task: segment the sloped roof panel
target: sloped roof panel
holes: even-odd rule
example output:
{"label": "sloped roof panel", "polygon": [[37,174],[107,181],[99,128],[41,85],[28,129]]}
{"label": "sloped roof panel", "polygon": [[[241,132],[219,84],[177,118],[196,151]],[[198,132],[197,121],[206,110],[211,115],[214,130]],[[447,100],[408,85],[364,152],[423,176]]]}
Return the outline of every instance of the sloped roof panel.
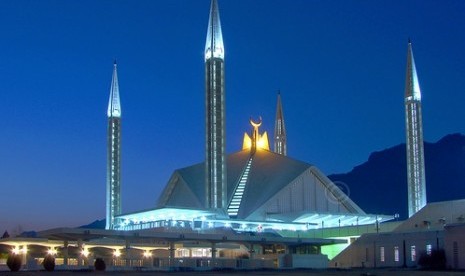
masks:
{"label": "sloped roof panel", "polygon": [[[323,189],[328,189],[332,192],[340,192],[337,187],[318,170],[313,166],[307,163],[293,159],[289,157],[265,150],[258,149],[254,155],[247,182],[239,209],[237,219],[245,219],[258,218],[260,212],[263,213],[272,198],[276,197],[277,194],[282,193],[287,186],[296,183],[297,179],[302,178],[306,171],[314,174]],[[187,207],[204,208],[205,200],[205,163],[200,163],[195,165],[177,170],[162,194],[159,203],[165,203],[157,206],[158,208],[167,206],[184,208]],[[240,179],[250,157],[250,150],[243,150],[227,156],[227,168],[228,184],[227,188],[228,202],[232,197],[235,189]],[[344,207],[340,212],[364,214],[364,212],[349,199],[339,207]],[[313,210],[308,202],[298,210],[318,211],[318,209]],[[304,179],[301,179],[301,185],[311,185],[312,187],[317,184]],[[323,200],[329,200],[326,198],[319,198]],[[177,177],[174,182],[175,174]]]}
{"label": "sloped roof panel", "polygon": [[266,202],[278,192],[291,182],[312,165],[310,165],[279,154],[264,150],[257,150],[254,156],[249,177],[241,205],[238,215],[238,218],[245,218]]}

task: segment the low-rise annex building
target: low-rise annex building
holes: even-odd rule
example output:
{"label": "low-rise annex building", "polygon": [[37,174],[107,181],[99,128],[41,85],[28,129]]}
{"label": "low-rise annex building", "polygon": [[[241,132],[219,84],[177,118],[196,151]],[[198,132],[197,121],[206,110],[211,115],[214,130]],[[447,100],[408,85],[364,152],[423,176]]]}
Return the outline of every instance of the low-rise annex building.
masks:
{"label": "low-rise annex building", "polygon": [[453,269],[465,269],[465,199],[459,200],[429,203],[418,212],[395,228],[393,231],[385,233],[376,233],[364,234],[354,242],[330,262],[330,267],[417,267],[421,254],[431,255],[434,250],[444,250],[446,259],[446,267]]}

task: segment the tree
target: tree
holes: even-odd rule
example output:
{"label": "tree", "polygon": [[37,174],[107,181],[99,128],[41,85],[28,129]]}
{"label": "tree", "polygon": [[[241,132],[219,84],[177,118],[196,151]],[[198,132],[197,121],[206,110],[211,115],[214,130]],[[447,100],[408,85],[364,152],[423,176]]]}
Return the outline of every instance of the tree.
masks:
{"label": "tree", "polygon": [[46,271],[54,271],[55,267],[55,258],[51,255],[50,254],[46,256],[43,261],[43,266]]}
{"label": "tree", "polygon": [[95,261],[94,266],[96,271],[105,271],[106,267],[106,265],[103,259],[101,258],[97,258]]}
{"label": "tree", "polygon": [[10,236],[8,232],[9,231],[5,231],[2,237],[0,238],[3,239],[11,237]]}
{"label": "tree", "polygon": [[422,252],[418,261],[418,263],[422,268],[427,269],[439,270],[447,268],[446,267],[446,258],[445,251],[442,249],[438,249],[436,250],[432,250],[430,255],[429,256],[426,252]]}

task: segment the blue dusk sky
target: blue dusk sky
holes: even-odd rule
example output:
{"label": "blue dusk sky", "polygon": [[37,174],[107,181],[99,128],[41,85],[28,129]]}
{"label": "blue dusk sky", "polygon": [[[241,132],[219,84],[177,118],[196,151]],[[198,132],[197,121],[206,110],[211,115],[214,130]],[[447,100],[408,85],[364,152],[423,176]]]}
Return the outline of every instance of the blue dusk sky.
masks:
{"label": "blue dusk sky", "polygon": [[[122,111],[122,183],[123,213],[152,208],[173,171],[203,161],[205,155],[204,130],[204,50],[210,4],[209,0],[132,1],[126,0],[32,1],[6,0],[0,3],[0,231],[39,230],[64,226],[75,227],[105,217],[107,119],[106,115],[113,63],[117,58]],[[227,153],[240,150],[244,131],[250,131],[249,118],[263,116],[263,130],[273,133],[277,91],[281,90],[288,141],[288,156],[313,164],[327,174],[346,172],[368,159],[369,154],[404,142],[405,134],[403,98],[404,94],[407,41],[411,38],[423,98],[424,140],[433,142],[450,133],[465,132],[465,1],[431,0],[218,0],[225,47],[226,116]]]}

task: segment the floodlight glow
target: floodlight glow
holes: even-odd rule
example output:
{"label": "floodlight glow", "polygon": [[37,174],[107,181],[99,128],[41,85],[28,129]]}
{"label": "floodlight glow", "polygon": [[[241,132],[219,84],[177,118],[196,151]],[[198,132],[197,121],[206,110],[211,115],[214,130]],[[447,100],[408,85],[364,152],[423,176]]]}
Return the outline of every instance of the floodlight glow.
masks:
{"label": "floodlight glow", "polygon": [[149,251],[145,251],[143,254],[143,255],[145,258],[149,258],[152,257],[152,253]]}
{"label": "floodlight glow", "polygon": [[87,248],[85,248],[81,251],[81,255],[84,255],[82,256],[87,257],[89,254],[89,252]]}
{"label": "floodlight glow", "polygon": [[114,257],[120,257],[121,255],[121,253],[119,249],[118,249],[114,251],[113,254]]}
{"label": "floodlight glow", "polygon": [[57,254],[57,250],[54,248],[50,248],[47,252],[48,254],[53,256]]}
{"label": "floodlight glow", "polygon": [[209,222],[208,225],[211,229],[214,225],[213,222]]}
{"label": "floodlight glow", "polygon": [[231,227],[231,225],[228,221],[226,224],[225,222],[225,227],[229,227],[227,228]]}
{"label": "floodlight glow", "polygon": [[16,247],[12,249],[12,253],[15,254],[15,255],[20,253],[20,249],[17,247]]}

